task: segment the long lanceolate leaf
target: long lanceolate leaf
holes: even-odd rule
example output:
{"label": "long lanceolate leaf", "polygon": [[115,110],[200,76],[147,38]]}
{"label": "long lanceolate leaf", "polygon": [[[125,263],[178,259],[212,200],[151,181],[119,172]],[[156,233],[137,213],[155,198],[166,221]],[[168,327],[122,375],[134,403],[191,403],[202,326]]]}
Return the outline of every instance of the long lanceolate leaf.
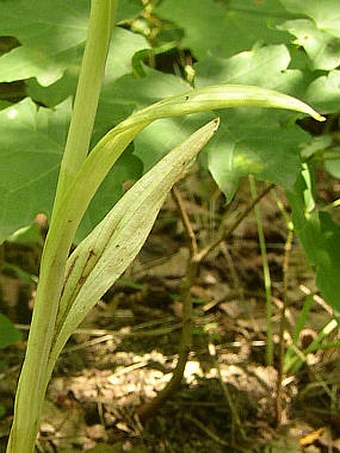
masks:
{"label": "long lanceolate leaf", "polygon": [[169,191],[173,185],[187,170],[193,160],[218,128],[219,120],[215,119],[198,130],[185,141],[174,149],[138,181],[122,198],[98,226],[79,245],[68,260],[67,272],[59,309],[49,366],[53,368],[55,360],[69,337],[90,309],[96,302],[112,285],[132,261],[142,247],[153,225],[157,215]]}
{"label": "long lanceolate leaf", "polygon": [[[90,308],[114,282],[137,254],[148,234],[167,193],[173,184],[187,159],[192,159],[207,140],[211,133],[207,125],[174,150],[140,180],[123,198],[110,213],[78,247],[68,262],[67,279],[60,302],[55,333],[55,341],[52,354],[56,358],[64,343]],[[78,218],[72,218],[76,224],[81,220],[81,211],[88,202],[108,170],[119,156],[129,140],[144,127],[156,119],[166,117],[225,107],[246,106],[279,107],[306,112],[320,120],[320,115],[302,102],[288,96],[260,88],[247,86],[221,85],[202,90],[198,90],[163,101],[134,114],[112,131],[95,147],[78,175],[79,181],[88,181],[82,192],[70,189],[70,200],[78,200]]]}
{"label": "long lanceolate leaf", "polygon": [[[129,117],[108,133],[94,148],[82,166],[67,190],[60,205],[54,216],[55,228],[64,233],[56,238],[51,238],[52,244],[51,260],[53,263],[53,249],[58,264],[55,268],[54,279],[63,279],[65,268],[60,260],[60,250],[66,251],[70,248],[74,235],[85,212],[93,196],[110,169],[134,137],[142,130],[154,121],[158,119],[217,109],[232,107],[252,107],[281,108],[306,113],[319,120],[324,120],[321,116],[309,106],[294,98],[274,91],[252,86],[238,85],[219,85],[199,90],[195,90],[164,100],[137,112]],[[69,307],[70,303],[66,301],[66,295],[70,290],[64,287],[65,295],[58,311],[59,331],[61,320],[65,319],[65,315]],[[88,257],[90,262],[96,259],[96,254],[93,250]],[[85,270],[79,284],[84,282],[89,272]],[[55,333],[55,341],[59,333]]]}
{"label": "long lanceolate leaf", "polygon": [[263,88],[243,85],[216,85],[204,89],[196,90],[161,101],[135,113],[105,135],[94,148],[84,163],[65,195],[60,212],[55,214],[60,223],[59,227],[65,231],[64,238],[72,239],[84,213],[99,186],[113,165],[127,146],[135,137],[138,133],[154,121],[158,119],[183,115],[200,112],[233,107],[256,107],[288,109],[308,114],[318,120],[324,120],[321,116],[309,106],[296,98]]}

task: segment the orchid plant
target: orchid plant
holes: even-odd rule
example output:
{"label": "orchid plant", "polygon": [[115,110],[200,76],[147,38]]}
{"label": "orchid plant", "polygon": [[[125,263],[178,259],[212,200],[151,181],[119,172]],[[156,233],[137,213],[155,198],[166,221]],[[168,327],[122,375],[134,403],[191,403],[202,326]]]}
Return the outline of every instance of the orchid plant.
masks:
{"label": "orchid plant", "polygon": [[114,206],[101,222],[80,242],[70,255],[70,250],[81,221],[98,188],[119,157],[140,132],[157,120],[199,112],[241,107],[252,107],[286,109],[310,115],[318,121],[323,121],[323,117],[302,101],[278,92],[254,86],[231,84],[220,84],[190,91],[163,100],[133,113],[110,131],[90,150],[90,144],[109,44],[114,25],[118,0],[92,0],[88,29],[88,34],[73,106],[72,118],[63,155],[48,233],[44,247],[36,298],[26,354],[17,389],[13,424],[7,449],[8,453],[29,453],[33,452],[47,386],[59,355],[67,341],[88,312],[130,264],[144,244],[165,199],[174,184],[185,175],[200,151],[215,133],[219,126],[219,119],[215,118],[200,128],[166,155],[134,184]]}

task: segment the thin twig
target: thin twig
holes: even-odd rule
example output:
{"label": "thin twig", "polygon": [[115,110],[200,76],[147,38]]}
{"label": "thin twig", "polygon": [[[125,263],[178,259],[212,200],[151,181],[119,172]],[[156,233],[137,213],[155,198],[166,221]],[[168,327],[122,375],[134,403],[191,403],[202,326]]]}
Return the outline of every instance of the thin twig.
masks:
{"label": "thin twig", "polygon": [[[107,336],[111,339],[118,338],[133,337],[156,336],[168,334],[180,328],[181,324],[177,323],[173,325],[168,327],[157,328],[150,330],[137,330],[139,326],[136,326],[133,330],[125,332],[121,331],[110,330],[104,329],[94,329],[80,328],[75,331],[73,335],[80,334],[97,337]],[[15,324],[15,327],[20,330],[29,331],[31,325]],[[64,353],[68,350],[66,349],[62,352]]]}
{"label": "thin twig", "polygon": [[200,262],[219,245],[223,241],[232,235],[232,234],[245,218],[251,213],[253,209],[265,195],[267,195],[275,186],[274,184],[270,184],[247,206],[244,209],[236,218],[232,224],[228,226],[226,224],[225,219],[222,220],[215,239],[211,240],[213,241],[205,247],[196,254],[195,259],[196,261]]}
{"label": "thin twig", "polygon": [[232,415],[231,431],[232,443],[231,441],[233,447],[236,441],[235,436],[235,426],[237,426],[238,430],[241,435],[243,439],[246,439],[246,435],[241,422],[238,412],[237,407],[234,401],[227,385],[223,380],[221,371],[218,360],[215,346],[212,340],[209,342],[208,349],[209,353],[214,362],[215,367],[217,371],[222,390]]}
{"label": "thin twig", "polygon": [[170,380],[166,386],[154,399],[140,407],[135,413],[143,422],[155,413],[171,395],[175,393],[181,384],[188,356],[191,350],[193,319],[193,311],[191,293],[191,288],[197,275],[198,263],[194,258],[197,251],[197,242],[184,202],[178,189],[173,188],[172,193],[178,208],[186,233],[190,255],[187,264],[187,268],[182,288],[183,305],[182,322],[182,333],[179,350],[178,362]]}
{"label": "thin twig", "polygon": [[317,292],[315,292],[311,291],[308,287],[302,284],[299,287],[299,288],[303,293],[307,295],[311,294],[313,296],[313,300],[321,306],[328,314],[333,315],[334,310],[331,307],[331,306],[326,303],[324,299],[317,294]]}
{"label": "thin twig", "polygon": [[286,313],[288,298],[288,278],[289,262],[290,254],[292,249],[293,233],[292,229],[289,229],[287,238],[285,244],[284,250],[283,265],[283,302],[280,315],[279,338],[279,356],[278,371],[276,395],[276,420],[278,427],[282,422],[283,409],[282,405],[283,395],[283,383],[284,365],[285,353],[284,334],[286,323]]}
{"label": "thin twig", "polygon": [[185,414],[185,418],[191,422],[193,423],[215,442],[218,444],[226,447],[230,447],[230,444],[218,436],[197,419],[193,417],[189,414]]}
{"label": "thin twig", "polygon": [[189,248],[193,257],[197,254],[198,248],[196,237],[185,206],[183,199],[178,188],[174,186],[171,193],[180,214],[183,225],[186,231],[187,238],[189,239]]}

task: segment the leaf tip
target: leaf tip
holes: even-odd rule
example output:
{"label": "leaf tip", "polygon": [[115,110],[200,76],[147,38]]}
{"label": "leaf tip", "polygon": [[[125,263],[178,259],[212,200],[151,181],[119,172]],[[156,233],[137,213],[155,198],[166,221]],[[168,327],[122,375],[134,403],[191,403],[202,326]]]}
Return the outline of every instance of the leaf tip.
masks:
{"label": "leaf tip", "polygon": [[219,127],[220,123],[220,117],[218,117],[213,120],[214,128],[214,132],[216,132]]}
{"label": "leaf tip", "polygon": [[319,114],[318,113],[315,117],[316,120],[320,122],[324,122],[328,119],[327,118]]}

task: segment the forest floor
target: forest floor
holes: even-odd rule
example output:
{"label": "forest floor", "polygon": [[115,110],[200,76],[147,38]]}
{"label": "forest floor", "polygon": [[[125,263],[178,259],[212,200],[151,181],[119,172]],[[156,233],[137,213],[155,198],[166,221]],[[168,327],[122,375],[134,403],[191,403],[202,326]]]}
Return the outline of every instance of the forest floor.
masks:
{"label": "forest floor", "polygon": [[[229,208],[215,186],[204,176],[206,183],[198,183],[197,176],[192,176],[178,187],[200,250],[215,242],[215,247],[198,265],[196,277],[191,282],[191,294],[194,312],[192,345],[182,383],[161,408],[142,424],[135,410],[154,398],[169,381],[177,361],[183,313],[183,285],[190,253],[185,230],[174,199],[169,197],[144,248],[123,276],[90,313],[67,345],[59,360],[48,390],[36,452],[179,452],[334,452],[340,451],[340,412],[337,390],[340,384],[339,351],[334,348],[321,349],[304,356],[302,352],[332,318],[330,309],[317,292],[315,280],[297,240],[293,238],[291,250],[286,247],[288,232],[282,211],[286,205],[281,191],[267,192],[260,204],[270,275],[272,313],[269,328],[273,331],[274,359],[270,366],[266,357],[268,326],[266,319],[266,296],[257,228],[253,210],[246,211],[251,199],[246,182]],[[24,353],[31,308],[34,303],[34,286],[8,273],[2,276],[2,309],[24,332],[23,341],[0,352],[0,403],[4,410],[0,420],[0,452],[4,451],[12,416],[14,392]],[[280,377],[280,359],[280,330],[283,302],[287,303],[283,337],[283,353],[291,344],[299,314],[307,299],[314,297],[314,303],[296,342],[298,368]],[[35,275],[39,254],[36,247],[6,244],[4,259]],[[325,189],[324,197],[339,189],[339,184],[333,181]],[[222,221],[230,235],[216,242]],[[228,228],[244,211],[248,214],[236,229]],[[337,333],[332,332],[327,340],[335,340]]]}

